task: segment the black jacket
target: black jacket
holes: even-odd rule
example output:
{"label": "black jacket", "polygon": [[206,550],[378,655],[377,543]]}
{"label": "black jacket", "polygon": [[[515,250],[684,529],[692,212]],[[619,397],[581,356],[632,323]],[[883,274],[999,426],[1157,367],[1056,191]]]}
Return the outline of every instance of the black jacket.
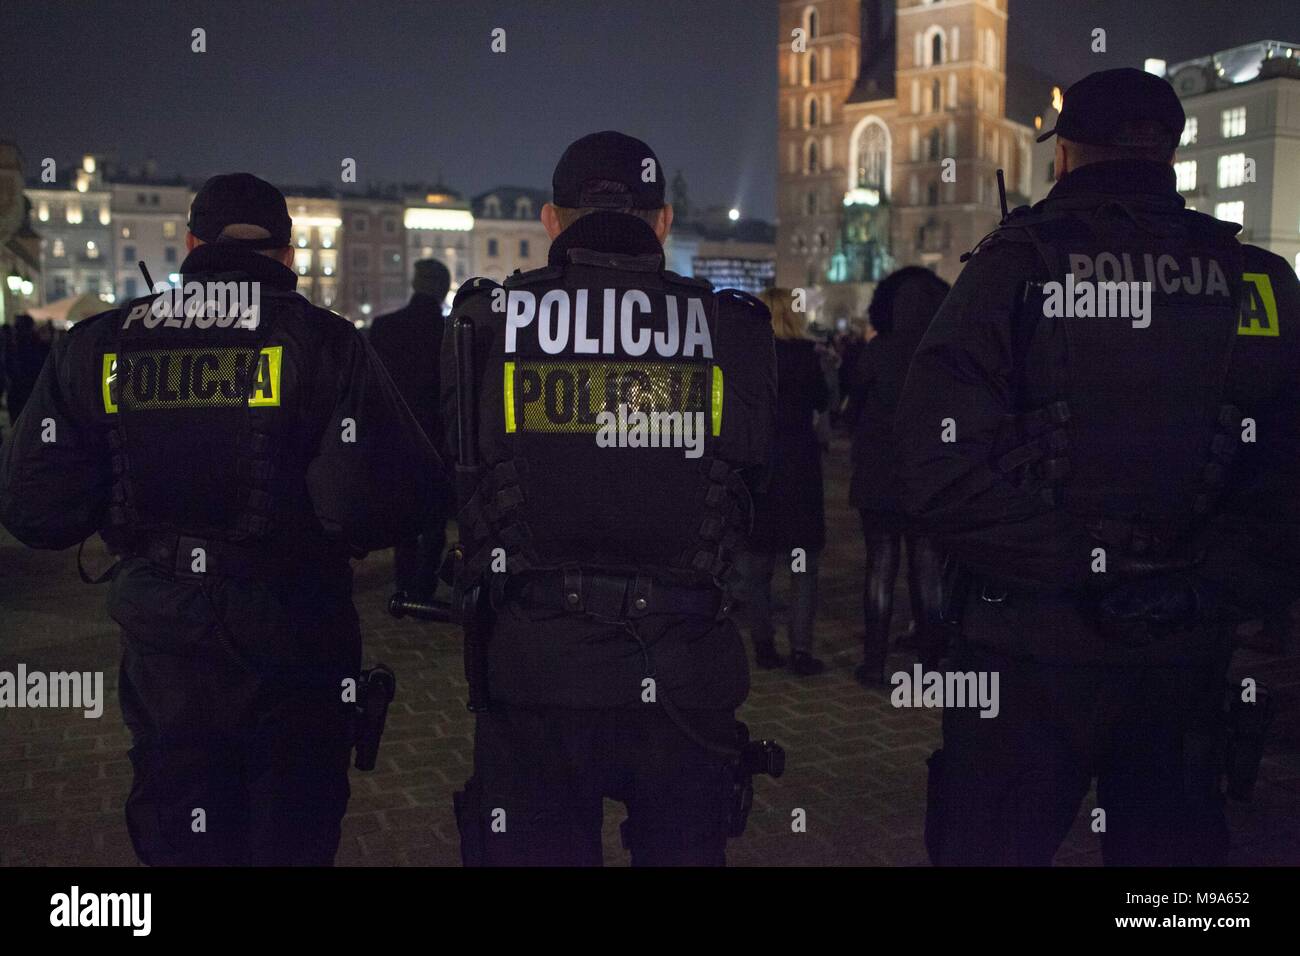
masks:
{"label": "black jacket", "polygon": [[878,334],[864,345],[849,378],[849,401],[847,416],[853,423],[852,470],[849,501],[853,507],[899,515],[897,464],[898,450],[894,430],[895,414],[912,357],[943,298],[943,292],[937,284],[905,280],[893,296],[891,310],[893,326],[890,331]]}
{"label": "black jacket", "polygon": [[[1065,510],[1011,484],[992,466],[995,444],[1011,405],[1013,365],[1012,308],[1026,280],[1049,278],[1034,245],[995,234],[970,260],[927,332],[913,360],[897,414],[903,505],[941,537],[948,548],[974,572],[1042,591],[1069,594],[1089,583],[1093,537]],[[1282,258],[1256,247],[1244,246],[1245,272],[1268,275],[1276,299],[1277,335],[1238,334],[1229,366],[1228,393],[1242,396],[1256,421],[1259,439],[1242,447],[1214,516],[1202,574],[1226,589],[1233,604],[1258,613],[1294,600],[1300,587],[1300,392],[1300,282]],[[1062,179],[1034,212],[1051,211],[1066,203],[1095,208],[1111,200],[1140,200],[1149,213],[1172,225],[1187,215],[1170,166],[1142,162],[1110,162],[1086,166]],[[1099,650],[1094,634],[1067,611],[1054,612],[1046,625],[1009,606],[982,636],[1045,657],[1094,659]],[[957,441],[943,442],[941,422],[948,417],[957,421]],[[1131,383],[1134,389],[1159,387],[1159,380]]]}
{"label": "black jacket", "polygon": [[[639,643],[624,626],[595,617],[536,608],[509,600],[496,618],[488,653],[492,698],[516,705],[640,706],[648,659],[661,693],[683,708],[734,709],[748,694],[748,669],[744,649],[733,624],[693,615],[649,614],[637,628]],[[712,293],[705,284],[663,274],[663,250],[650,226],[635,216],[599,211],[580,218],[553,241],[547,269],[511,277],[510,290],[532,282],[557,284],[578,273],[592,289],[657,287],[664,282],[695,285],[694,295],[716,304],[716,335],[712,362],[722,370],[725,383],[723,439],[754,452],[752,460],[734,463],[752,481],[770,452],[776,390],[776,373],[770,317],[760,301],[731,289]],[[490,355],[499,350],[506,327],[506,289],[487,279],[472,279],[458,290],[449,329],[461,315],[472,319],[481,389]],[[563,518],[584,541],[593,537],[592,519],[580,496],[596,501],[603,489],[584,485],[576,469],[526,462],[528,489],[578,488],[581,513]],[[456,448],[457,404],[453,336],[449,331],[443,347],[443,415],[449,448]],[[647,476],[631,475],[629,481],[645,502],[656,502],[635,517],[644,526],[647,515],[669,521],[678,502],[657,503],[663,489]],[[479,421],[480,446],[497,447],[503,438],[487,436],[487,429],[503,429],[499,411],[490,411],[493,421]],[[622,543],[616,528],[603,538],[615,549]],[[583,571],[606,569],[588,556]],[[624,256],[635,260],[636,269],[618,266]],[[536,506],[553,514],[558,510],[542,500]]]}
{"label": "black jacket", "polygon": [[442,425],[439,404],[439,382],[440,356],[444,332],[444,321],[441,311],[441,301],[429,295],[415,293],[405,308],[376,318],[369,333],[370,343],[383,362],[392,380],[430,440],[436,443],[441,441]]}
{"label": "black jacket", "polygon": [[813,425],[814,413],[827,410],[830,392],[813,340],[779,339],[775,340],[777,364],[777,408],[775,441],[767,489],[754,496],[754,518],[750,544],[755,549],[788,551],[797,547],[813,552],[822,550],[825,540],[823,482],[820,445]]}
{"label": "black jacket", "polygon": [[[269,344],[284,346],[285,381],[295,381],[302,392],[291,413],[299,416],[292,431],[299,471],[292,479],[301,491],[295,500],[282,502],[277,526],[285,534],[306,537],[311,548],[334,551],[333,567],[346,572],[346,555],[389,546],[417,528],[427,503],[443,481],[438,457],[403,404],[385,370],[359,331],[342,317],[303,301],[303,313],[278,312]],[[30,547],[62,550],[105,528],[113,477],[109,445],[110,417],[104,408],[103,358],[125,311],[112,310],[80,322],[58,342],[35,387],[28,406],[0,460],[0,523]],[[193,250],[180,267],[185,280],[201,281],[207,275],[261,282],[266,289],[292,291],[297,283],[292,271],[262,254],[226,246],[205,245]],[[55,419],[58,442],[42,442],[42,420]],[[347,419],[355,424],[355,441],[342,440]]]}

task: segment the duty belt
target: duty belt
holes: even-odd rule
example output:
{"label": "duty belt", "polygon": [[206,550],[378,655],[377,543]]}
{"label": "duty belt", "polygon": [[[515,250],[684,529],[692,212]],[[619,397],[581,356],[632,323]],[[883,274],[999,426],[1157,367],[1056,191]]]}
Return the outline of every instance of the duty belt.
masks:
{"label": "duty belt", "polygon": [[505,587],[505,597],[530,605],[577,613],[582,612],[609,618],[635,618],[651,614],[678,614],[715,619],[729,610],[721,589],[714,587],[694,587],[666,584],[646,575],[615,575],[587,572],[575,567],[556,571],[532,572],[511,576]]}
{"label": "duty belt", "polygon": [[180,534],[152,533],[137,541],[131,549],[132,554],[146,559],[163,573],[177,577],[198,579],[213,576],[248,579],[278,577],[284,574],[285,555],[217,539],[208,539]]}

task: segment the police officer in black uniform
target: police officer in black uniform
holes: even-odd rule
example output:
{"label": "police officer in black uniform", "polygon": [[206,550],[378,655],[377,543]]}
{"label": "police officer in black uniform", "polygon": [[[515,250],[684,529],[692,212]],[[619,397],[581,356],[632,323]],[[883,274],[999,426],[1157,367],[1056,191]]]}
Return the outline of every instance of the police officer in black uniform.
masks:
{"label": "police officer in black uniform", "polygon": [[911,367],[898,415],[904,503],[961,559],[951,605],[963,613],[964,644],[956,670],[998,674],[1000,700],[992,718],[971,707],[945,709],[943,749],[931,758],[926,844],[938,864],[1050,864],[1095,776],[1098,802],[1090,822],[1108,864],[1206,864],[1221,861],[1228,842],[1222,795],[1225,677],[1236,622],[1295,600],[1300,574],[1300,395],[1300,287],[1282,258],[1235,239],[1240,227],[1185,208],[1171,164],[1186,117],[1166,81],[1131,68],[1093,73],[1067,90],[1055,133],[1057,184],[1043,202],[1016,210],[979,245],[925,337]]}
{"label": "police officer in black uniform", "polygon": [[[460,492],[459,521],[466,577],[485,581],[494,608],[485,653],[490,709],[477,714],[474,774],[455,801],[465,864],[600,864],[602,797],[622,800],[629,809],[622,837],[635,865],[721,865],[736,815],[738,726],[733,712],[748,694],[748,666],[740,636],[726,615],[719,583],[748,528],[750,485],[764,469],[774,424],[775,362],[770,317],[756,298],[665,271],[663,245],[672,221],[657,157],[645,142],[609,130],[577,139],[560,158],[542,220],[553,240],[547,267],[511,276],[503,286],[477,278],[458,290],[448,328],[470,320],[474,329],[478,468]],[[639,446],[635,414],[679,414],[696,427],[697,448]],[[451,448],[458,441],[454,336],[449,332],[444,349],[444,404]],[[623,407],[627,430],[607,428]]]}
{"label": "police officer in black uniform", "polygon": [[417,527],[441,473],[437,456],[353,324],[296,294],[289,213],[278,189],[247,173],[210,178],[192,203],[179,297],[164,291],[82,321],[56,345],[0,463],[0,522],[31,548],[64,549],[98,531],[121,560],[112,575],[107,608],[122,629],[121,706],[133,736],[134,781],[125,810],[136,853],[145,864],[325,865],[333,862],[346,805],[361,642],[348,557],[387,546]]}

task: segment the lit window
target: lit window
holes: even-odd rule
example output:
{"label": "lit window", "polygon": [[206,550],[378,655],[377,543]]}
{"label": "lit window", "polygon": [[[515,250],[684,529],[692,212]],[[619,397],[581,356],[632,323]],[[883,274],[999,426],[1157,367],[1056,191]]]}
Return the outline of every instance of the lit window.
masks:
{"label": "lit window", "polygon": [[75,224],[79,224],[83,221],[82,208],[80,203],[68,203],[66,210],[66,219],[68,223]]}
{"label": "lit window", "polygon": [[334,245],[335,235],[335,231],[333,227],[324,227],[319,227],[320,244],[323,249],[331,249]]}
{"label": "lit window", "polygon": [[1188,117],[1183,131],[1180,138],[1180,146],[1188,146],[1197,143],[1198,122],[1196,117]]}
{"label": "lit window", "polygon": [[1181,192],[1190,191],[1196,189],[1197,164],[1195,160],[1176,162],[1174,166],[1177,182],[1177,189]]}
{"label": "lit window", "polygon": [[174,239],[177,235],[177,222],[168,220],[163,223],[163,237],[166,239]]}
{"label": "lit window", "polygon": [[123,226],[120,231],[121,238],[126,239],[131,239],[131,228],[128,226]]}
{"label": "lit window", "polygon": [[106,204],[100,206],[99,215],[99,221],[101,225],[108,225],[111,220],[110,206]]}
{"label": "lit window", "polygon": [[1227,188],[1241,185],[1245,179],[1245,155],[1240,153],[1221,156],[1218,161],[1218,187]]}
{"label": "lit window", "polygon": [[295,252],[294,258],[295,268],[299,275],[307,275],[311,270],[312,254],[309,249],[300,249]]}
{"label": "lit window", "polygon": [[98,258],[99,252],[97,245],[93,240],[88,240],[86,243],[86,257],[92,259]]}
{"label": "lit window", "polygon": [[310,242],[310,228],[304,227],[300,227],[294,229],[295,239],[295,245],[301,249],[309,246]]}
{"label": "lit window", "polygon": [[52,252],[53,256],[57,258],[65,256],[65,245],[63,240],[56,238],[53,242]]}
{"label": "lit window", "polygon": [[1217,203],[1214,208],[1214,218],[1244,225],[1244,201],[1239,201]]}
{"label": "lit window", "polygon": [[38,208],[38,219],[43,222],[48,221],[49,219],[49,206],[47,201],[40,201]]}
{"label": "lit window", "polygon": [[1229,138],[1244,135],[1246,131],[1246,107],[1236,107],[1222,111],[1222,134],[1224,138]]}
{"label": "lit window", "polygon": [[331,276],[335,274],[337,261],[337,250],[330,250],[320,252],[320,262],[322,274],[326,276]]}

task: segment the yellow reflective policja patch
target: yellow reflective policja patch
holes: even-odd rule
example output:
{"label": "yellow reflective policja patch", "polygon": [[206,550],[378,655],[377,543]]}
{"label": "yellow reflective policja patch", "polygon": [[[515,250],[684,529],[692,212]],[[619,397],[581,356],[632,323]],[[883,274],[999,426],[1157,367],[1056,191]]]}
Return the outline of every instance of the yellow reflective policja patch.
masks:
{"label": "yellow reflective policja patch", "polygon": [[1277,306],[1268,274],[1244,273],[1243,299],[1239,311],[1237,335],[1279,337]]}
{"label": "yellow reflective policja patch", "polygon": [[133,411],[246,406],[253,407],[272,407],[281,405],[280,394],[283,346],[271,346],[256,353],[248,349],[183,349],[134,352],[120,358],[114,353],[105,353],[102,362],[102,390],[105,413],[115,414],[122,405]]}

